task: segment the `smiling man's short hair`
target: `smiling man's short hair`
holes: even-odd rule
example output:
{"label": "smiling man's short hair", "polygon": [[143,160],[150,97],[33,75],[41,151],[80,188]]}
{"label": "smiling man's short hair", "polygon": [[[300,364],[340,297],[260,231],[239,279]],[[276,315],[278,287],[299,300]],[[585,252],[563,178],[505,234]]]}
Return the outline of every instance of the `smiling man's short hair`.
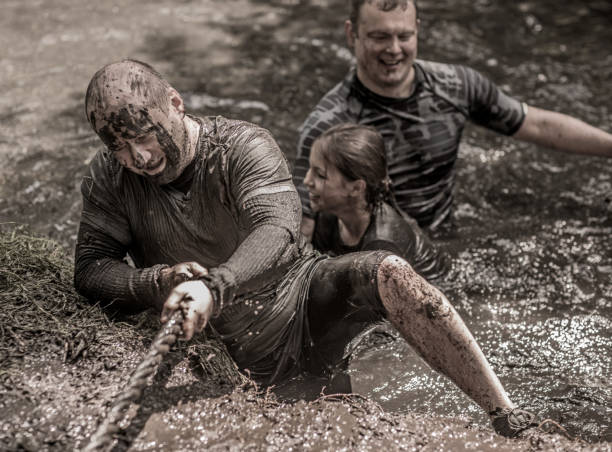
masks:
{"label": "smiling man's short hair", "polygon": [[415,16],[418,20],[418,11],[417,0],[349,0],[349,18],[352,24],[353,29],[357,34],[358,30],[358,21],[361,8],[365,3],[372,4],[382,11],[391,11],[398,7],[405,9],[411,2],[414,6],[416,14]]}

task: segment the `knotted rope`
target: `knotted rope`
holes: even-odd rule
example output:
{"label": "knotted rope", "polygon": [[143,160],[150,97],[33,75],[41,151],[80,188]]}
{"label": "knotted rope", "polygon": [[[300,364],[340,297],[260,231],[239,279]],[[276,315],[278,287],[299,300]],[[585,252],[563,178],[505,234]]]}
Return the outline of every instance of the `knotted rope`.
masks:
{"label": "knotted rope", "polygon": [[184,318],[181,310],[177,310],[168,321],[162,327],[155,338],[145,357],[133,372],[125,389],[115,400],[106,417],[92,436],[88,445],[84,448],[82,452],[102,451],[109,450],[113,440],[113,435],[119,431],[119,425],[131,403],[135,402],[140,398],[142,391],[146,386],[148,378],[156,372],[164,357],[169,351],[180,335]]}

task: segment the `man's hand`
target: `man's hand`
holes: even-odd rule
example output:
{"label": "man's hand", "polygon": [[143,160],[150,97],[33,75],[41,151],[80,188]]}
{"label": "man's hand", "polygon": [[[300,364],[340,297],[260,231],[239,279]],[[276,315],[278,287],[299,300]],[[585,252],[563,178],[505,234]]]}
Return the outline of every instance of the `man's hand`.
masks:
{"label": "man's hand", "polygon": [[191,339],[194,333],[199,332],[203,329],[211,316],[213,311],[213,301],[211,292],[205,284],[200,280],[182,282],[174,288],[168,297],[164,304],[162,312],[161,321],[166,323],[176,309],[182,309],[184,315],[183,330],[185,340]]}
{"label": "man's hand", "polygon": [[171,267],[162,269],[160,273],[158,282],[161,288],[162,295],[165,299],[169,295],[170,291],[181,283],[187,281],[198,278],[208,274],[207,269],[198,263],[196,262],[183,262],[175,265]]}

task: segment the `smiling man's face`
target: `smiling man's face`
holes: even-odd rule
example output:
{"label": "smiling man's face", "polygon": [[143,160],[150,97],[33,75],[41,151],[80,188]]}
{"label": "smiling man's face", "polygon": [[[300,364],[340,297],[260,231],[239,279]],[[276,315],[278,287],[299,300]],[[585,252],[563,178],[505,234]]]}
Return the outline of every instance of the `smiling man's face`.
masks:
{"label": "smiling man's face", "polygon": [[389,11],[382,11],[373,3],[366,2],[361,6],[356,29],[348,20],[346,26],[347,38],[350,46],[353,47],[357,63],[357,75],[362,83],[371,90],[378,94],[389,97],[407,97],[411,92],[414,75],[413,63],[417,55],[417,44],[418,24],[414,3],[408,2],[404,7],[399,6]]}

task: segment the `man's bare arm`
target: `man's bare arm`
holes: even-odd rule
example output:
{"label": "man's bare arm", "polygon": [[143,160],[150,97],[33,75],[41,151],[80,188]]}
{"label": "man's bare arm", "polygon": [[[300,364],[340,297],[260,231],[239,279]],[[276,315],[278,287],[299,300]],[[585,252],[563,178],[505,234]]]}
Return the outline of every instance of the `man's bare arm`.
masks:
{"label": "man's bare arm", "polygon": [[513,136],[518,139],[553,149],[581,154],[608,157],[612,158],[612,135],[602,130],[592,126],[580,120],[567,115],[529,106],[527,114],[523,123],[519,129]]}

